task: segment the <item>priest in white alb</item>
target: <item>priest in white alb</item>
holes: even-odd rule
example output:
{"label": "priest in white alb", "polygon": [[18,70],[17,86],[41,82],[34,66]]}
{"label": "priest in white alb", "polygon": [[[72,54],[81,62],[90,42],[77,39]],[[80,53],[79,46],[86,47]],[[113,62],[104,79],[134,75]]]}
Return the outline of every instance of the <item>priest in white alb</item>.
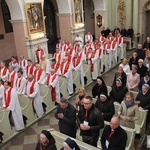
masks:
{"label": "priest in white alb", "polygon": [[47,76],[41,83],[48,86],[51,86],[51,91],[52,101],[57,101],[55,102],[60,103],[60,92],[59,83],[59,79],[58,75],[55,71],[55,69],[51,69],[50,72],[51,73],[47,75]]}
{"label": "priest in white alb", "polygon": [[10,85],[10,82],[9,81],[5,81],[4,84],[3,100],[3,105],[1,106],[5,109],[11,110],[10,111],[10,117],[11,115],[15,126],[16,131],[19,131],[23,129],[24,128],[24,124],[23,119],[21,108],[18,98],[17,93]]}
{"label": "priest in white alb", "polygon": [[8,76],[9,72],[7,67],[5,66],[5,62],[1,61],[3,62],[0,62],[0,78],[4,81],[8,80]]}
{"label": "priest in white alb", "polygon": [[27,82],[26,82],[24,90],[22,94],[26,95],[31,98],[33,98],[33,106],[38,117],[39,118],[41,118],[44,113],[44,111],[42,105],[42,101],[40,96],[40,92],[39,85],[36,81],[35,83],[34,76],[31,74],[29,74],[27,80]]}

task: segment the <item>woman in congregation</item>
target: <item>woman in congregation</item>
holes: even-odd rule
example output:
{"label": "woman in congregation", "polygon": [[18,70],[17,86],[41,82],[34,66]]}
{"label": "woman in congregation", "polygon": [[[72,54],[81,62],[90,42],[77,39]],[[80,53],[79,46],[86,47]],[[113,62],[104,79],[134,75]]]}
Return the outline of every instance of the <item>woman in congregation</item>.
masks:
{"label": "woman in congregation", "polygon": [[127,76],[125,72],[124,72],[122,67],[120,66],[119,65],[117,72],[114,77],[114,82],[113,80],[112,88],[115,84],[116,86],[116,79],[119,78],[122,80],[122,85],[123,87],[126,86],[127,78]]}
{"label": "woman in congregation", "polygon": [[148,110],[147,123],[150,123],[150,86],[147,84],[143,84],[142,87],[142,91],[139,92],[136,98],[137,99],[135,100],[140,102],[139,105],[139,109],[142,110]]}
{"label": "woman in congregation", "polygon": [[129,92],[127,93],[126,93],[124,101],[122,101],[121,105],[119,107],[118,111],[118,115],[120,119],[120,125],[130,128],[133,128],[134,130],[135,126],[135,121],[139,119],[140,117],[139,109],[138,106],[138,102],[134,100],[133,93]]}
{"label": "woman in congregation", "polygon": [[78,112],[83,104],[83,100],[86,95],[86,93],[85,88],[81,87],[78,89],[78,95],[76,96],[75,103],[75,107]]}
{"label": "woman in congregation", "polygon": [[107,87],[103,79],[99,76],[97,78],[97,82],[92,89],[92,94],[93,98],[97,98],[96,99],[100,98],[100,95],[102,92],[107,93],[108,91],[107,92]]}
{"label": "woman in congregation", "polygon": [[132,55],[132,56],[129,61],[130,70],[132,70],[132,65],[138,65],[138,55],[135,51]]}
{"label": "woman in congregation", "polygon": [[98,98],[95,104],[95,106],[99,111],[100,109],[101,114],[102,112],[103,118],[105,121],[109,121],[110,123],[110,121],[113,116],[115,112],[115,110],[114,106],[113,101],[109,100],[107,94],[105,93],[101,93],[100,96],[99,100]]}
{"label": "woman in congregation", "polygon": [[121,103],[123,100],[125,95],[128,91],[127,87],[126,86],[122,86],[122,82],[121,78],[117,78],[116,80],[116,84],[112,87],[112,89],[110,93],[110,99],[114,102]]}
{"label": "woman in congregation", "polygon": [[118,66],[120,66],[124,69],[123,70],[126,74],[130,73],[130,66],[129,66],[127,58],[125,58],[121,61],[123,62]]}

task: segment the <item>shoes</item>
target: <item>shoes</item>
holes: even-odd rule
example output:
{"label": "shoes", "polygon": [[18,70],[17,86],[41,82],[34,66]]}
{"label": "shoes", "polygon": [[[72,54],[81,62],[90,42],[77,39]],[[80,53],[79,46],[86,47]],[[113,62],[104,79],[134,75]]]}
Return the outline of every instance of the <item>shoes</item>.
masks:
{"label": "shoes", "polygon": [[68,95],[71,96],[74,94],[74,93],[70,94]]}

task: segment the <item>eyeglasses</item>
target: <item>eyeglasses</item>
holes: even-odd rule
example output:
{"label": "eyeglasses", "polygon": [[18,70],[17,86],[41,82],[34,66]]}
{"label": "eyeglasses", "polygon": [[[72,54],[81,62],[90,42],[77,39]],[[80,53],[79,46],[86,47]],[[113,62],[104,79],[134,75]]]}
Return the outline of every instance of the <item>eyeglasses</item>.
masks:
{"label": "eyeglasses", "polygon": [[88,103],[83,103],[83,105],[88,105],[93,103],[90,102]]}

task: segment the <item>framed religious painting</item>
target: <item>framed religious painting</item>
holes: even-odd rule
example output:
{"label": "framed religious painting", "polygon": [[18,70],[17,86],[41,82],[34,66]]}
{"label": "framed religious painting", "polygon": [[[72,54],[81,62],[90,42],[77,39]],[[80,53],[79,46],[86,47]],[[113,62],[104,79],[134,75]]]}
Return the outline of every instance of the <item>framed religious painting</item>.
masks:
{"label": "framed religious painting", "polygon": [[82,6],[82,0],[74,0],[74,10],[75,14],[74,12],[75,16],[75,23],[82,23],[83,22],[82,13],[83,15],[82,11],[83,13]]}
{"label": "framed religious painting", "polygon": [[29,35],[41,32],[45,32],[45,25],[43,11],[42,7],[42,3],[38,3],[39,2],[35,3],[26,3],[25,6],[26,13],[26,17],[28,28]]}

